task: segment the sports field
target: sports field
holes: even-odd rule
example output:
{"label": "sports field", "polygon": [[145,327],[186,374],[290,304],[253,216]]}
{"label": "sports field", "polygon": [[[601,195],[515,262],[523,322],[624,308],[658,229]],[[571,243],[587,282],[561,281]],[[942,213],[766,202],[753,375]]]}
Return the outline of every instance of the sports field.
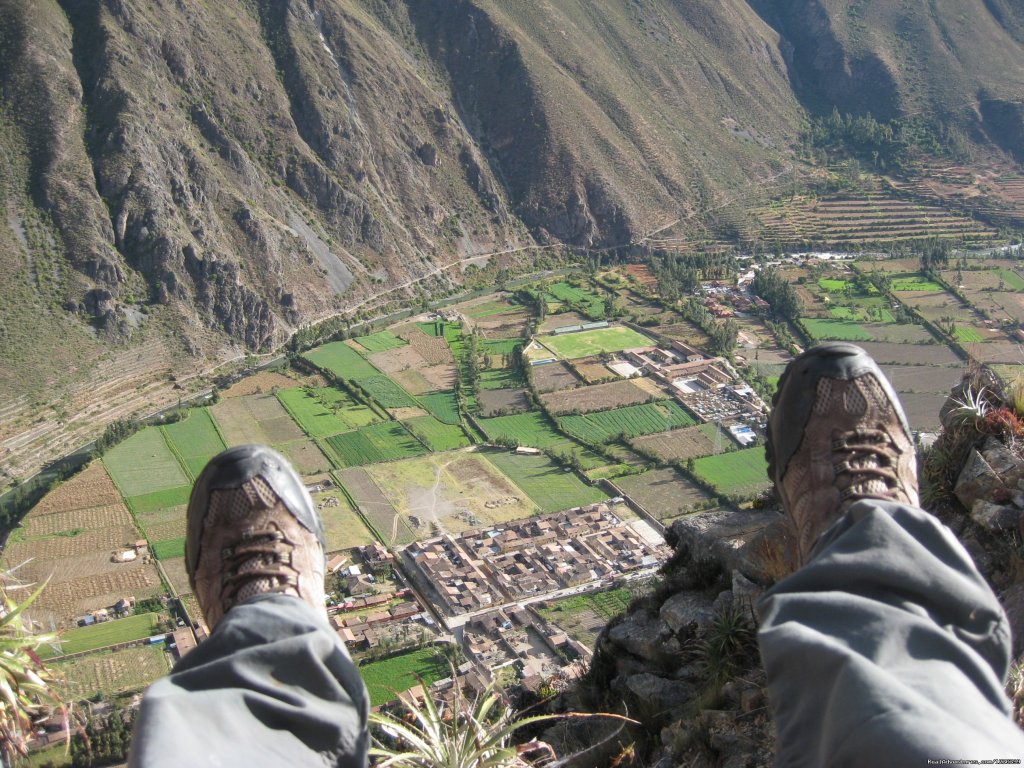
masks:
{"label": "sports field", "polygon": [[77,627],[66,631],[61,635],[57,649],[45,646],[40,649],[40,657],[45,658],[87,651],[134,640],[143,639],[155,633],[159,620],[158,613],[145,613],[83,627]]}
{"label": "sports field", "polygon": [[385,422],[358,430],[344,433],[327,438],[326,442],[342,466],[357,466],[419,455],[426,452],[426,448],[398,422]]}
{"label": "sports field", "polygon": [[767,463],[765,459],[763,447],[756,446],[750,448],[697,459],[694,463],[694,473],[700,478],[714,487],[720,494],[751,494],[765,489],[771,485],[767,475]]}
{"label": "sports field", "polygon": [[464,431],[458,426],[443,423],[431,415],[406,420],[403,423],[412,433],[432,451],[439,452],[467,447],[470,443]]}
{"label": "sports field", "polygon": [[586,443],[595,444],[605,443],[622,437],[626,439],[694,425],[696,421],[675,402],[666,400],[658,403],[648,403],[624,407],[613,410],[596,412],[580,415],[567,415],[559,419],[561,428],[566,432]]}
{"label": "sports field", "polygon": [[147,427],[108,451],[104,457],[103,461],[115,483],[126,497],[138,496],[177,487],[188,485],[190,481],[164,439],[163,432],[157,427]]}
{"label": "sports field", "polygon": [[634,348],[651,346],[654,342],[651,338],[625,327],[617,326],[603,329],[539,337],[538,341],[559,357],[566,359],[573,359]]}
{"label": "sports field", "polygon": [[609,498],[600,488],[587,485],[573,473],[558,466],[545,456],[523,456],[512,453],[486,453],[487,458],[519,487],[545,512],[554,512],[599,502]]}
{"label": "sports field", "polygon": [[451,675],[452,671],[444,655],[435,647],[427,647],[379,661],[372,662],[360,667],[359,672],[369,692],[371,708],[394,700],[401,693],[421,683],[426,686]]}
{"label": "sports field", "polygon": [[377,375],[381,372],[344,342],[332,342],[302,354],[307,360],[341,378],[359,378]]}

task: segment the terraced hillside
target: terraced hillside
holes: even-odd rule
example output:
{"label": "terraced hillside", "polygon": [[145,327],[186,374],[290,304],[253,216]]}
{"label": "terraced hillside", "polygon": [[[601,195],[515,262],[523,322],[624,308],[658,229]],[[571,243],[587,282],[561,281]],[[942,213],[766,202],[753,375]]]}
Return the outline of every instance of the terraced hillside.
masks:
{"label": "terraced hillside", "polygon": [[797,247],[808,244],[833,245],[837,247],[873,244],[884,244],[926,238],[951,239],[979,245],[994,241],[997,237],[996,230],[968,215],[960,214],[939,206],[895,196],[877,189],[862,195],[843,194],[825,197],[799,196],[756,209],[751,213],[756,223],[752,232],[764,241]]}

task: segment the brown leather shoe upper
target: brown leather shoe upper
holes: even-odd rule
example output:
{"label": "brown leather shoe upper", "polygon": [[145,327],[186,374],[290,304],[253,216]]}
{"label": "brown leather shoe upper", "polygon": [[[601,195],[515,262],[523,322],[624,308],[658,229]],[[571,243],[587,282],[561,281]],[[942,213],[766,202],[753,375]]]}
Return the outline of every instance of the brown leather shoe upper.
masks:
{"label": "brown leather shoe upper", "polygon": [[862,499],[889,500],[918,505],[915,449],[902,409],[880,371],[863,350],[848,344],[833,344],[815,348],[793,361],[781,381],[769,427],[769,466],[785,508],[796,526],[801,557],[805,562],[823,532],[855,501]]}
{"label": "brown leather shoe upper", "polygon": [[[282,456],[264,447],[246,446],[215,458],[201,476],[189,508],[190,535],[194,535],[195,541],[190,541],[188,563],[190,582],[211,631],[231,606],[260,594],[278,593],[297,596],[326,615],[324,593],[325,562],[318,517],[308,496],[297,492],[295,486],[302,490],[301,482]],[[299,506],[299,517],[281,497],[290,493],[292,506]],[[271,483],[274,479],[282,486],[279,493]]]}

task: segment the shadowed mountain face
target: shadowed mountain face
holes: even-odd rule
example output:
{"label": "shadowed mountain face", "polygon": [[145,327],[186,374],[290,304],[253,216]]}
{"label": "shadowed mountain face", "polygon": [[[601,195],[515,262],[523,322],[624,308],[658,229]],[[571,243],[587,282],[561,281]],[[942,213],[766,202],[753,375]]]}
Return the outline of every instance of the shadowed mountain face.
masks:
{"label": "shadowed mountain face", "polygon": [[[597,246],[621,245],[787,173],[805,112],[839,109],[888,117],[925,110],[954,116],[978,140],[1024,156],[1019,104],[1024,87],[1022,12],[1011,0],[902,2],[817,0],[634,0],[515,3],[498,0],[223,0],[0,0],[0,154],[7,219],[0,228],[0,315],[6,347],[56,330],[100,347],[154,333],[190,355],[219,354],[226,341],[254,351],[277,346],[296,326],[365,304],[384,289],[457,281],[459,260],[539,242]],[[17,356],[0,381],[14,389],[53,377],[52,358]]]}

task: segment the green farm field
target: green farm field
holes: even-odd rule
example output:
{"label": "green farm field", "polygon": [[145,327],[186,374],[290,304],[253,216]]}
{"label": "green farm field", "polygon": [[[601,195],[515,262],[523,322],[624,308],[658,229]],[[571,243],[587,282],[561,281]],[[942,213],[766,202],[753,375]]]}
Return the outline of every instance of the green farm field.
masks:
{"label": "green farm field", "polygon": [[564,470],[545,456],[523,456],[512,453],[487,453],[487,458],[519,487],[545,512],[554,512],[599,502],[609,498],[600,488],[587,485],[572,472]]}
{"label": "green farm field", "polygon": [[385,351],[408,345],[406,341],[395,336],[391,331],[386,330],[364,336],[355,337],[354,340],[370,353]]}
{"label": "green farm field", "polygon": [[143,515],[187,504],[191,493],[191,484],[148,494],[125,498],[129,506],[137,515]]}
{"label": "green farm field", "polygon": [[56,666],[65,674],[68,686],[68,700],[75,701],[93,697],[100,693],[106,696],[141,690],[168,672],[170,666],[167,652],[157,646],[137,646],[110,652],[92,654],[64,662],[57,662]]}
{"label": "green farm field", "polygon": [[417,401],[388,377],[383,375],[377,375],[358,379],[353,382],[365,391],[384,408],[406,408],[419,407]]}
{"label": "green farm field", "polygon": [[168,560],[185,556],[185,548],[186,538],[183,536],[176,538],[153,542],[152,547],[153,554],[160,560]]}
{"label": "green farm field", "polygon": [[617,439],[620,435],[629,438],[695,425],[695,420],[673,401],[665,401],[623,407],[614,410],[595,412],[582,415],[567,415],[559,419],[561,428],[566,432],[586,443],[604,443]]}
{"label": "green farm field", "polygon": [[444,423],[430,415],[408,419],[403,422],[408,429],[432,451],[439,452],[466,447],[470,445],[469,440],[461,427]]}
{"label": "green farm field", "polygon": [[895,273],[890,275],[891,281],[891,286],[893,291],[912,291],[941,292],[945,290],[942,285],[918,273]]}
{"label": "green farm field", "polygon": [[521,387],[525,385],[525,381],[519,372],[513,369],[507,368],[500,368],[498,369],[488,369],[480,371],[479,380],[479,385],[482,390],[491,390]]}
{"label": "green farm field", "polygon": [[398,422],[386,422],[330,437],[325,441],[343,466],[358,466],[419,455],[427,451],[422,444],[417,440]]}
{"label": "green farm field", "polygon": [[459,413],[457,397],[454,392],[440,392],[436,393],[421,395],[418,399],[427,411],[440,421],[446,424],[457,425],[461,423],[461,418]]}
{"label": "green farm field", "polygon": [[704,481],[715,487],[717,491],[724,494],[754,493],[765,489],[771,485],[767,475],[767,463],[765,459],[763,447],[756,446],[749,448],[697,459],[694,463],[694,473]]}
{"label": "green farm field", "polygon": [[162,427],[167,442],[172,451],[180,457],[190,475],[194,480],[212,457],[225,449],[225,445],[213,422],[207,408],[191,409],[187,419]]}
{"label": "green farm field", "polygon": [[605,302],[602,298],[587,290],[564,282],[559,282],[546,286],[545,290],[552,303],[565,303],[579,310],[593,320],[602,320],[605,316]]}
{"label": "green farm field", "polygon": [[300,428],[273,394],[257,394],[239,397],[223,399],[211,408],[211,413],[222,437],[229,446],[253,443],[272,445],[301,439],[307,436]]}
{"label": "green farm field", "polygon": [[[277,398],[292,417],[310,437],[325,437],[372,423],[376,418],[372,411],[365,406],[358,404],[344,393],[330,388],[315,389],[294,388],[277,391]],[[347,417],[351,408],[352,418]]]}
{"label": "green farm field", "polygon": [[451,669],[444,655],[436,647],[427,647],[361,666],[359,672],[369,692],[371,707],[386,703],[396,698],[397,694],[422,683],[426,686],[451,675]]}
{"label": "green farm field", "polygon": [[302,354],[305,359],[339,377],[347,379],[356,378],[361,378],[379,375],[380,371],[344,342],[332,342]]}
{"label": "green farm field", "polygon": [[67,655],[96,649],[125,642],[146,638],[155,633],[159,622],[159,616],[155,613],[145,613],[83,627],[78,627],[68,630],[61,635],[58,649],[43,647],[40,652],[41,658],[50,658],[57,655]]}
{"label": "green farm field", "polygon": [[535,412],[477,420],[489,440],[507,439],[516,441],[517,445],[539,448],[543,450],[563,452],[581,451],[581,462],[584,469],[591,469],[606,463],[602,458],[583,448],[579,444],[560,434],[542,413]]}
{"label": "green farm field", "polygon": [[158,427],[148,427],[133,435],[106,453],[103,462],[118,487],[126,497],[133,497],[188,485],[190,480],[165,441],[163,433]]}
{"label": "green farm field", "polygon": [[539,337],[538,341],[558,356],[565,359],[574,359],[596,355],[608,352],[615,352],[633,348],[652,346],[653,340],[646,336],[624,327],[613,327],[603,329]]}
{"label": "green farm field", "polygon": [[848,320],[806,318],[802,318],[802,323],[810,334],[816,339],[825,340],[871,341],[874,337],[859,324]]}

